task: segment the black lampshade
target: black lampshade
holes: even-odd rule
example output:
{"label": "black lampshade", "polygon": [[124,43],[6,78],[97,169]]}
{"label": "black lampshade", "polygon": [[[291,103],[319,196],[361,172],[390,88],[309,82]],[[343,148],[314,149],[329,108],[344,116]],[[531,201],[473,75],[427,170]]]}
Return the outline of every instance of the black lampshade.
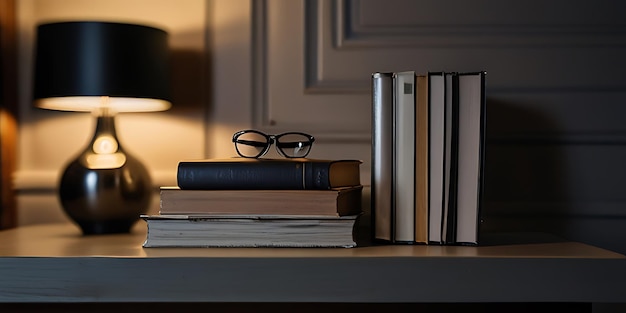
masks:
{"label": "black lampshade", "polygon": [[89,111],[101,104],[100,96],[110,97],[108,104],[116,111],[155,111],[167,109],[170,105],[169,70],[169,59],[167,33],[160,29],[141,25],[107,22],[83,21],[78,22],[61,22],[38,25],[37,34],[35,62],[34,99],[37,106],[54,109],[78,111]]}

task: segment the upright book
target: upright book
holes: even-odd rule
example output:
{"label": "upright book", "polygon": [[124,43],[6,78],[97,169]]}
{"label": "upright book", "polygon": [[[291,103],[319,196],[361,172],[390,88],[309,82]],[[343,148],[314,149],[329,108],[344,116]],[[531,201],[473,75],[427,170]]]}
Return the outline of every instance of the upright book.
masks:
{"label": "upright book", "polygon": [[176,187],[160,187],[160,215],[167,215],[292,215],[303,216],[307,215],[336,216],[358,215],[362,212],[361,203],[362,185],[351,187],[344,187],[327,190],[224,190],[220,189],[202,190],[187,190]]}
{"label": "upright book", "polygon": [[415,96],[416,100],[415,119],[415,194],[415,242],[421,244],[428,244],[428,201],[429,197],[428,190],[428,141],[429,130],[428,91],[428,76],[424,74],[417,74],[416,79]]}
{"label": "upright book", "polygon": [[471,72],[469,73],[459,73],[458,78],[459,110],[458,133],[458,179],[456,196],[457,200],[456,243],[474,245],[479,243],[480,212],[483,190],[485,151],[486,101],[485,90],[485,72]]}
{"label": "upright book", "polygon": [[392,195],[393,171],[393,122],[394,118],[393,103],[392,73],[388,72],[378,72],[372,74],[371,81],[372,114],[371,171],[371,211],[373,230],[373,236],[375,240],[390,242],[393,238],[393,230],[392,226],[393,216],[393,199]]}
{"label": "upright book", "polygon": [[458,130],[459,113],[458,76],[456,72],[446,72],[444,75],[445,79],[444,136],[444,175],[443,180],[444,186],[442,224],[442,242],[447,243],[454,243],[456,236],[456,221],[457,205],[456,207],[457,196],[456,192],[457,188],[458,140],[459,128]]}
{"label": "upright book", "polygon": [[394,213],[393,223],[394,233],[393,241],[399,243],[413,243],[415,239],[415,131],[416,124],[415,117],[415,71],[404,71],[395,73],[393,77],[394,99],[394,150],[393,169],[394,177],[393,181]]}
{"label": "upright book", "polygon": [[444,182],[445,128],[445,101],[446,97],[445,80],[445,74],[442,72],[429,72],[428,77],[429,95],[428,93],[429,127],[429,144],[428,148],[429,152],[429,199],[429,230],[428,239],[429,243],[439,244],[443,242],[441,233],[443,220],[444,194]]}
{"label": "upright book", "polygon": [[290,215],[262,216],[224,216],[142,215],[147,224],[147,232],[146,239],[143,244],[145,248],[168,247],[295,247],[299,248],[310,247],[336,247],[351,248],[357,245],[353,234],[353,230],[357,216],[332,217],[326,216],[294,216]]}
{"label": "upright book", "polygon": [[233,190],[256,189],[266,189],[326,190],[334,188],[360,185],[360,160],[327,160],[302,158],[268,159],[242,158],[190,160],[179,162],[177,170],[177,185],[182,189],[229,189]]}

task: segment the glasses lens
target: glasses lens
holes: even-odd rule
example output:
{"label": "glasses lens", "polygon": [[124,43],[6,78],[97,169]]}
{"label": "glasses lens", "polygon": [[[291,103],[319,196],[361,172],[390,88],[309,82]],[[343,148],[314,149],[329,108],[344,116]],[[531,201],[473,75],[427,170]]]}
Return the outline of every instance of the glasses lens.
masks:
{"label": "glasses lens", "polygon": [[277,138],[277,146],[284,156],[294,158],[303,157],[307,156],[311,149],[312,145],[312,141],[309,136],[304,134],[294,133],[286,133]]}
{"label": "glasses lens", "polygon": [[246,157],[258,157],[264,154],[268,147],[268,142],[266,137],[258,133],[252,132],[248,132],[242,134],[235,139],[235,145],[236,149],[241,156]]}

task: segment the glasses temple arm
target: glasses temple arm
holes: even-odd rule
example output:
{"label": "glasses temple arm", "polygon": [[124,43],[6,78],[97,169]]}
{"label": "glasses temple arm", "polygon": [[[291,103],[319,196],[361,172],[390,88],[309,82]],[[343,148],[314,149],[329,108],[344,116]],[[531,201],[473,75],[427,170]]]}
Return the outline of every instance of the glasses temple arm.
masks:
{"label": "glasses temple arm", "polygon": [[235,143],[242,144],[250,146],[259,147],[267,147],[269,143],[265,142],[253,141],[249,140],[245,140],[237,139],[236,141],[235,139]]}

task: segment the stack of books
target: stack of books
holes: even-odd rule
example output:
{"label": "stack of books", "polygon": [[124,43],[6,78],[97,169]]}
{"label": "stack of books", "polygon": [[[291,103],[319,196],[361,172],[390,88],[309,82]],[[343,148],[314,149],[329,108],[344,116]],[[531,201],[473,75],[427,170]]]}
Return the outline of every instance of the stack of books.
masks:
{"label": "stack of books", "polygon": [[142,215],[149,229],[143,247],[356,247],[354,229],[357,217],[361,214],[361,201],[362,187],[360,179],[360,160],[276,159],[231,158],[183,161],[179,162],[177,172],[177,186],[160,187],[160,211],[158,215]]}
{"label": "stack of books", "polygon": [[373,236],[375,240],[394,243],[443,244],[458,244],[477,245],[479,241],[480,211],[483,190],[485,115],[485,72],[429,72],[421,74],[414,71],[397,72],[378,72],[372,74],[372,196]]}

